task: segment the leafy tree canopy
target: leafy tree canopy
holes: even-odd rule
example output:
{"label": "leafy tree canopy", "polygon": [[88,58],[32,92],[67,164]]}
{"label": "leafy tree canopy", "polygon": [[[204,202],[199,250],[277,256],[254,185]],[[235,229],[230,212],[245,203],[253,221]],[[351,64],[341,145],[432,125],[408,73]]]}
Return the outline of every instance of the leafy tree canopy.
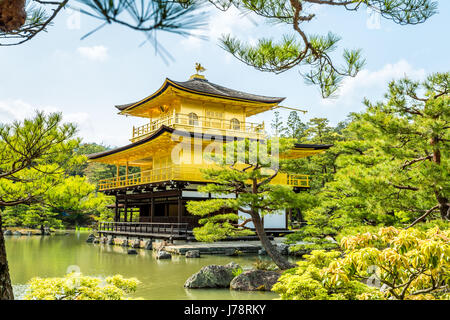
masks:
{"label": "leafy tree canopy", "polygon": [[23,203],[28,204],[35,202],[43,201],[46,193],[65,179],[65,172],[85,161],[84,157],[76,156],[73,150],[79,145],[79,140],[74,138],[76,131],[75,125],[69,124],[61,124],[62,117],[60,113],[54,113],[47,116],[39,111],[33,119],[26,119],[22,122],[17,121],[11,124],[0,124],[0,206],[11,206]]}
{"label": "leafy tree canopy", "polygon": [[390,82],[385,101],[376,103],[366,100],[367,111],[352,115],[351,121],[342,132],[343,141],[337,141],[332,149],[325,157],[334,157],[334,172],[318,194],[318,206],[307,211],[305,215],[312,233],[327,235],[334,235],[345,226],[359,224],[374,225],[378,224],[411,226],[421,221],[434,218],[449,219],[449,144],[450,122],[449,73],[431,74],[423,83],[406,79]]}

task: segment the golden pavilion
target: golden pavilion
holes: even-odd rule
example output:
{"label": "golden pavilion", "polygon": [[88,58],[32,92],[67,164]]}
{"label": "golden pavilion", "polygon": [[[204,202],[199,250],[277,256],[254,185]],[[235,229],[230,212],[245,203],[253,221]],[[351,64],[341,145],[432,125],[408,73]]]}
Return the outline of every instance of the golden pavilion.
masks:
{"label": "golden pavilion", "polygon": [[[99,231],[104,234],[121,235],[134,235],[140,237],[169,237],[173,239],[186,239],[193,228],[198,225],[198,217],[189,214],[184,207],[187,201],[209,199],[211,194],[198,193],[197,189],[200,185],[213,182],[204,179],[200,169],[211,165],[202,155],[217,137],[223,137],[227,141],[246,138],[262,141],[266,138],[264,123],[254,123],[247,121],[248,117],[279,107],[284,98],[280,97],[271,97],[247,93],[227,88],[209,81],[197,72],[187,81],[177,81],[166,79],[160,88],[152,94],[136,102],[115,106],[121,115],[147,118],[146,124],[138,127],[133,127],[129,144],[115,149],[88,155],[90,161],[113,165],[117,168],[116,176],[99,182],[99,191],[115,196],[116,202],[112,207],[115,211],[115,223],[104,223]],[[309,177],[305,175],[291,175],[280,173],[270,183],[292,186],[296,192],[309,188]],[[290,153],[291,157],[300,158],[316,154],[328,149],[330,145],[297,144]],[[269,221],[266,230],[287,230],[287,219],[284,215],[271,225]],[[197,143],[183,145],[183,139],[196,139]],[[125,167],[125,175],[119,175],[120,167]],[[129,173],[132,167],[135,173]]]}

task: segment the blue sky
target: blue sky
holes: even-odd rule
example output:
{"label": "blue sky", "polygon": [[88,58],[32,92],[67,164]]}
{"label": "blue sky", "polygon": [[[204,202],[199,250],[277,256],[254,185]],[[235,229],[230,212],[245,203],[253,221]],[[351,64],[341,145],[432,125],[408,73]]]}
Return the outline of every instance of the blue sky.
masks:
{"label": "blue sky", "polygon": [[[381,18],[378,25],[377,18],[366,11],[348,12],[340,8],[315,8],[317,18],[305,26],[307,33],[324,34],[331,31],[343,37],[335,54],[340,54],[344,48],[361,48],[367,64],[356,78],[350,78],[344,81],[338,98],[323,100],[317,87],[305,85],[297,68],[278,75],[258,71],[238,61],[219,47],[217,39],[224,33],[230,33],[253,44],[260,37],[278,37],[284,33],[293,33],[282,25],[269,25],[257,17],[242,15],[237,9],[227,12],[211,11],[207,20],[208,25],[204,30],[194,31],[210,37],[208,41],[203,41],[193,36],[185,37],[162,32],[157,35],[160,43],[175,59],[167,64],[155,52],[151,45],[140,46],[144,39],[142,34],[120,26],[108,26],[83,40],[79,39],[99,24],[96,20],[69,10],[62,12],[47,32],[20,46],[0,48],[0,122],[6,122],[31,116],[35,109],[63,112],[65,120],[77,123],[82,141],[102,143],[112,146],[118,146],[128,143],[132,126],[144,123],[144,119],[119,116],[113,105],[132,102],[145,97],[158,89],[166,77],[180,81],[187,80],[194,71],[194,62],[199,62],[206,67],[205,77],[212,82],[238,90],[265,95],[287,97],[283,105],[309,110],[303,117],[304,122],[313,117],[326,117],[334,124],[345,119],[348,113],[363,110],[362,99],[366,97],[373,101],[382,99],[388,81],[406,75],[414,79],[422,79],[429,73],[450,70],[450,43],[445,35],[450,25],[450,1],[439,1],[439,13],[423,24],[412,26],[401,26]],[[270,111],[250,118],[254,122],[264,121],[269,128],[274,113]],[[279,110],[283,117],[287,117],[289,110]]]}

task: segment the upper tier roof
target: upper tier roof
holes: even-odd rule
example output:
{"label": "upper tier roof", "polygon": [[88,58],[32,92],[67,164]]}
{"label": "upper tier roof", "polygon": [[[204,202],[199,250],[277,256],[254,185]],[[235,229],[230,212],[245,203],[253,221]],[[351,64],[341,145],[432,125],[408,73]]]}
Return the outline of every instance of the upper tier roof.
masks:
{"label": "upper tier roof", "polygon": [[268,104],[275,104],[279,103],[285,99],[284,97],[271,97],[247,93],[224,87],[213,83],[203,78],[195,77],[187,81],[182,82],[178,81],[174,81],[167,78],[166,79],[163,85],[158,91],[144,99],[133,103],[118,105],[115,106],[121,111],[128,109],[132,109],[149,101],[157,97],[171,87],[187,92],[201,95],[221,98],[230,100]]}
{"label": "upper tier roof", "polygon": [[[143,139],[118,148],[113,149],[87,155],[87,158],[90,160],[100,159],[105,157],[138,147],[152,141],[165,133],[169,133],[170,134],[174,133],[176,129],[163,125],[158,129],[158,130]],[[328,149],[334,145],[330,144],[295,144],[294,149],[290,150],[294,153],[290,157],[295,157],[295,153],[301,152],[303,150],[308,150],[312,151],[317,150],[324,150]],[[195,138],[194,132],[182,131],[177,130],[176,133],[179,135]],[[201,137],[205,138],[207,141],[211,141],[212,138],[216,138],[219,136],[211,136],[207,134],[203,134]],[[236,140],[241,140],[241,138],[236,137]],[[288,154],[284,154],[284,156],[288,156]]]}

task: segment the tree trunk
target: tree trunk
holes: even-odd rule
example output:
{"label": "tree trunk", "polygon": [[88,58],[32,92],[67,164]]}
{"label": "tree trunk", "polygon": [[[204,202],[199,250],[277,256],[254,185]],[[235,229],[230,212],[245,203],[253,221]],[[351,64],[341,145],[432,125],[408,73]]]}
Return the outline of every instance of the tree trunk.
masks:
{"label": "tree trunk", "polygon": [[1,214],[0,216],[0,300],[14,300],[14,297],[10,277],[7,259],[5,243],[2,229],[2,225]]}
{"label": "tree trunk", "polygon": [[[438,191],[436,189],[435,191],[435,195],[437,200],[440,205],[440,209],[439,207],[441,218],[444,220],[450,220],[450,208],[448,199]],[[437,164],[441,166],[441,153],[439,148],[434,148],[433,153],[433,157],[432,161]],[[437,145],[438,140],[440,139],[437,137],[432,137],[431,140],[430,144],[433,146]]]}
{"label": "tree trunk", "polygon": [[302,227],[304,222],[303,216],[301,210],[298,208],[296,208],[297,218],[297,222],[299,223],[299,227]]}
{"label": "tree trunk", "polygon": [[435,191],[436,198],[439,203],[440,207],[439,207],[441,218],[444,220],[450,220],[450,208],[448,199],[444,196],[442,196],[439,192]]}
{"label": "tree trunk", "polygon": [[254,212],[251,215],[256,232],[260,240],[262,245],[265,249],[267,253],[272,259],[277,266],[282,270],[284,270],[296,267],[296,265],[292,264],[278,252],[277,248],[271,243],[264,229],[261,218],[259,214]]}
{"label": "tree trunk", "polygon": [[44,225],[42,225],[40,226],[41,234],[41,235],[45,235],[45,232]]}

